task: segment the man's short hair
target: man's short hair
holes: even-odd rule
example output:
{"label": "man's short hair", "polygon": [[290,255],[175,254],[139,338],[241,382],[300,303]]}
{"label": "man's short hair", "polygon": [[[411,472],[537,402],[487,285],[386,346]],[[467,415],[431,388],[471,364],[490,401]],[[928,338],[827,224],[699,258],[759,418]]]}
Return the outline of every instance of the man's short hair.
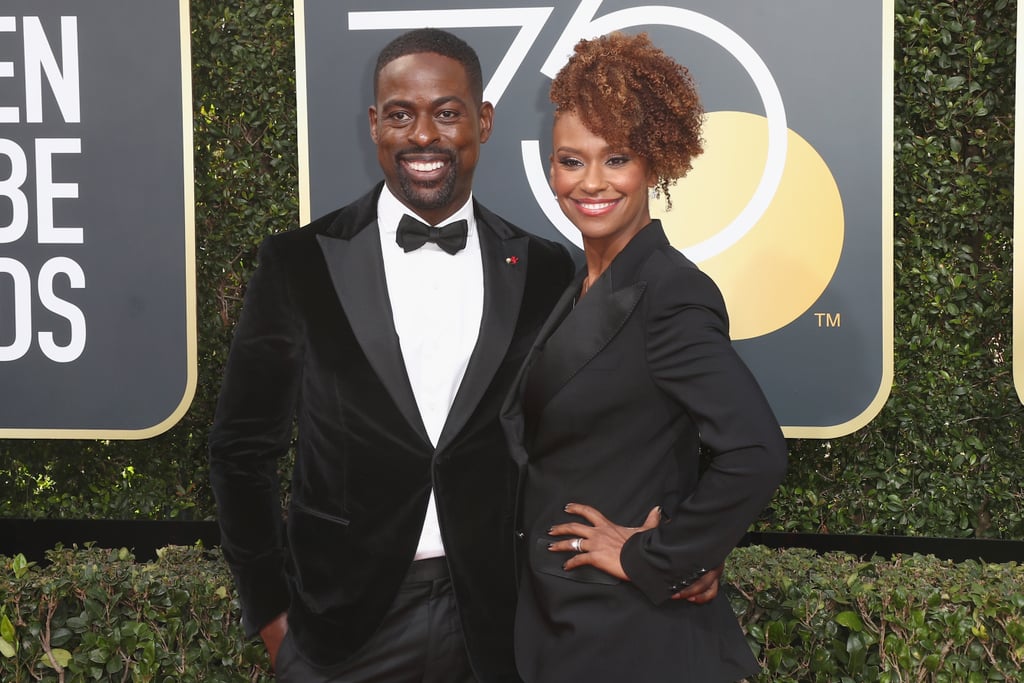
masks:
{"label": "man's short hair", "polygon": [[483,94],[482,73],[478,56],[471,46],[460,38],[446,31],[433,28],[422,28],[409,31],[395,38],[382,49],[378,56],[374,73],[374,94],[376,98],[380,73],[383,68],[396,59],[412,54],[433,53],[452,59],[460,63],[465,70],[471,91],[478,102],[482,101]]}

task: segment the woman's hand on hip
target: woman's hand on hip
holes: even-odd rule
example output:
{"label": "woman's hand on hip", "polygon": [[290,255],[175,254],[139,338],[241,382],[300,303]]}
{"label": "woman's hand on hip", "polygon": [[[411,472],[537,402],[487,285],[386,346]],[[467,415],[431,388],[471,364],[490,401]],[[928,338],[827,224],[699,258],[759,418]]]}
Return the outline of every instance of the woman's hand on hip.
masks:
{"label": "woman's hand on hip", "polygon": [[641,527],[625,527],[614,524],[599,511],[591,506],[571,502],[564,508],[567,513],[583,517],[590,524],[575,522],[556,525],[549,530],[549,535],[566,538],[552,543],[548,548],[553,552],[570,552],[575,554],[562,565],[566,572],[583,565],[591,565],[602,571],[621,580],[630,581],[621,564],[620,556],[622,548],[626,541],[636,533],[655,528],[660,520],[660,507],[652,508]]}
{"label": "woman's hand on hip", "polygon": [[[589,524],[573,522],[554,526],[549,531],[549,535],[567,537],[551,544],[548,549],[554,552],[570,552],[575,554],[562,565],[566,572],[583,565],[591,565],[621,580],[630,581],[622,566],[620,556],[623,545],[634,534],[654,528],[659,525],[661,514],[660,507],[652,508],[641,527],[624,527],[612,523],[599,510],[587,505],[571,503],[564,508],[566,512],[583,517]],[[672,596],[672,600],[686,600],[695,604],[703,604],[711,601],[717,596],[724,565],[720,565],[708,571],[687,587]]]}

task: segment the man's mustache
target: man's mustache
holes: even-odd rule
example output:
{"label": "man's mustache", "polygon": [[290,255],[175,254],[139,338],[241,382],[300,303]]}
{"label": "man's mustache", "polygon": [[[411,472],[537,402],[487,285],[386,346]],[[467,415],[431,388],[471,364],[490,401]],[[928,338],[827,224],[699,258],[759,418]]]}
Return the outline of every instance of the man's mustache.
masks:
{"label": "man's mustache", "polygon": [[454,151],[450,149],[437,146],[432,146],[425,148],[416,147],[399,150],[395,155],[399,160],[406,156],[410,156],[414,157],[426,155],[445,156],[450,162],[455,160],[455,156]]}

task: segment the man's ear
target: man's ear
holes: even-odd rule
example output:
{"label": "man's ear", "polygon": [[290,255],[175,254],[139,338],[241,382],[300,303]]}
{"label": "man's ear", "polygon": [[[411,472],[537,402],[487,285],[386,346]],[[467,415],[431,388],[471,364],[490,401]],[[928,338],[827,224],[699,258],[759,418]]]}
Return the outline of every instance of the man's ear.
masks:
{"label": "man's ear", "polygon": [[485,143],[490,137],[492,130],[494,114],[494,108],[491,102],[483,102],[480,107],[480,142]]}
{"label": "man's ear", "polygon": [[370,106],[368,110],[368,116],[370,127],[370,134],[371,138],[376,145],[378,142],[378,132],[377,128],[378,118],[377,112],[375,106]]}

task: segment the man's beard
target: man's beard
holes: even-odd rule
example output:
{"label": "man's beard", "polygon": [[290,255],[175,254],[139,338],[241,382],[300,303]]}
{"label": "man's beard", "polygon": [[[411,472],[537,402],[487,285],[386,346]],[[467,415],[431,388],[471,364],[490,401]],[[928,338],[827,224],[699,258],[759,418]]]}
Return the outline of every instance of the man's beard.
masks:
{"label": "man's beard", "polygon": [[440,209],[449,205],[453,198],[458,171],[458,164],[457,157],[449,152],[445,152],[449,159],[446,174],[438,181],[429,185],[415,182],[406,172],[402,163],[397,164],[397,173],[400,189],[407,204],[413,209],[426,210]]}

